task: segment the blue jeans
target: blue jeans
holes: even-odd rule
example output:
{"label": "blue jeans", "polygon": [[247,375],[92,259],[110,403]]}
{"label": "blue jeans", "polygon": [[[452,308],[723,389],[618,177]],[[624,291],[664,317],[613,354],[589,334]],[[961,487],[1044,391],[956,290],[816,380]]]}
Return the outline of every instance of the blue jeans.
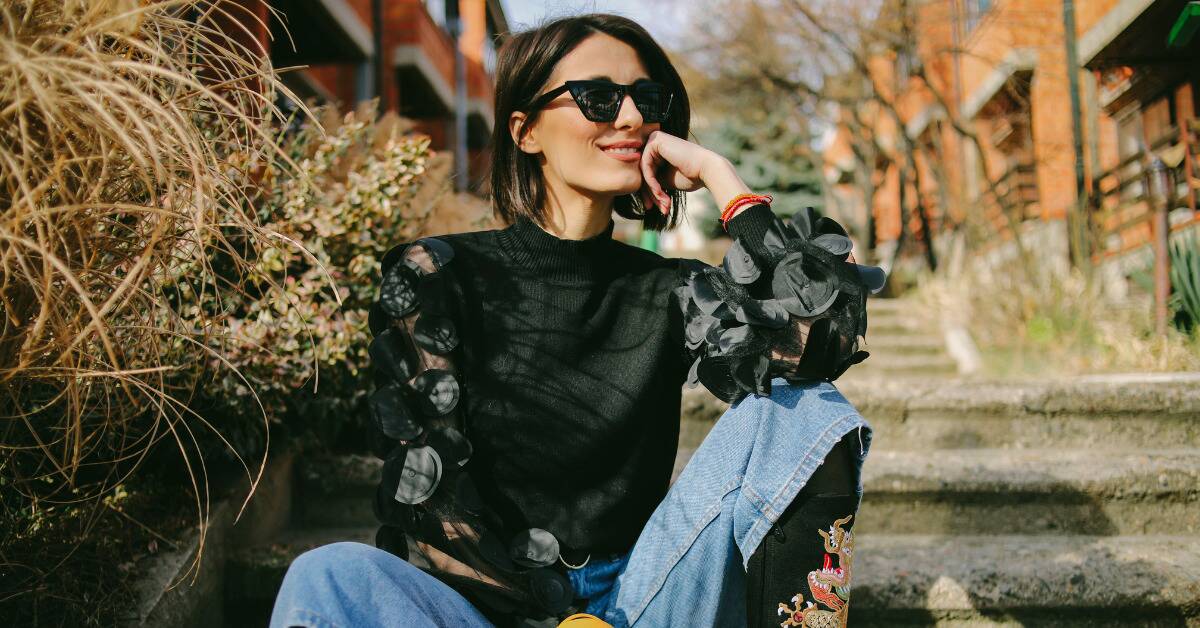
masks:
{"label": "blue jeans", "polygon": [[[831,383],[791,384],[776,377],[770,397],[746,396],[722,415],[644,527],[629,554],[606,561],[593,561],[567,573],[578,597],[588,599],[587,611],[618,627],[707,626],[744,626],[746,622],[745,593],[746,561],[839,439],[856,429],[859,443],[857,465],[861,468],[871,441],[871,427]],[[491,625],[459,593],[392,554],[358,543],[333,543],[302,554],[291,565],[276,600],[270,628],[392,626],[487,626]]]}

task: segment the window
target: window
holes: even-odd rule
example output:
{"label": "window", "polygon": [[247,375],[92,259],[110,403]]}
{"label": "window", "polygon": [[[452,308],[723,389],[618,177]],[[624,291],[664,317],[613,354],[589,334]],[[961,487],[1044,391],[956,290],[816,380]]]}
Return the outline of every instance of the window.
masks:
{"label": "window", "polygon": [[[1117,120],[1117,141],[1118,157],[1123,162],[1141,153],[1144,147],[1142,116],[1140,110],[1135,106],[1118,115]],[[1144,193],[1144,187],[1140,176],[1141,164],[1138,160],[1132,160],[1118,172],[1118,177],[1128,182],[1120,191],[1120,197],[1126,200],[1140,198]]]}
{"label": "window", "polygon": [[972,142],[965,143],[964,158],[964,168],[966,189],[971,200],[974,201],[979,199],[983,192],[981,178],[979,175],[979,164],[980,158],[976,144]]}
{"label": "window", "polygon": [[914,58],[909,49],[905,48],[901,48],[896,51],[895,68],[895,88],[898,92],[902,92],[906,87],[915,67],[914,64]]}
{"label": "window", "polygon": [[965,32],[969,34],[978,25],[982,18],[992,7],[992,0],[963,0],[963,5],[965,16]]}
{"label": "window", "polygon": [[423,0],[426,10],[432,18],[443,30],[447,29],[446,12],[446,0]]}
{"label": "window", "polygon": [[1142,106],[1142,125],[1144,136],[1148,142],[1151,150],[1161,149],[1166,144],[1177,138],[1178,132],[1175,128],[1176,119],[1174,101],[1169,91],[1166,96],[1157,98]]}
{"label": "window", "polygon": [[484,70],[490,76],[494,76],[497,58],[496,43],[496,39],[497,35],[494,21],[489,13],[485,22],[485,35],[482,46],[482,52],[481,57]]}

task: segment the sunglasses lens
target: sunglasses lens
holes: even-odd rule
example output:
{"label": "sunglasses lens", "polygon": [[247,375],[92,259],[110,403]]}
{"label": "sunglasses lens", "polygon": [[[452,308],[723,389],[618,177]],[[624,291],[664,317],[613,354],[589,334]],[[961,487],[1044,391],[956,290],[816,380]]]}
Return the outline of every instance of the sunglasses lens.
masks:
{"label": "sunglasses lens", "polygon": [[669,110],[670,96],[665,87],[659,84],[650,83],[638,85],[633,93],[633,98],[636,105],[646,122],[652,123],[665,121]]}
{"label": "sunglasses lens", "polygon": [[[613,122],[619,113],[623,98],[623,91],[620,86],[594,85],[573,88],[572,94],[586,118],[595,122]],[[641,82],[634,85],[630,93],[645,122],[652,123],[665,121],[669,111],[671,99],[670,92],[662,84],[651,82]]]}
{"label": "sunglasses lens", "polygon": [[620,104],[620,90],[607,87],[594,87],[582,91],[577,99],[585,116],[594,121],[611,121],[616,117]]}

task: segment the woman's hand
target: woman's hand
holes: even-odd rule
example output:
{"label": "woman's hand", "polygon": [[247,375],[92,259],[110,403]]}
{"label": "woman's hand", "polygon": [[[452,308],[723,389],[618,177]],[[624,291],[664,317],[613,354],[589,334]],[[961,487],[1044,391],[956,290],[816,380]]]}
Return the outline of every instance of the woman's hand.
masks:
{"label": "woman's hand", "polygon": [[720,206],[737,194],[749,191],[725,158],[714,152],[697,144],[655,129],[648,137],[642,152],[640,165],[645,183],[641,192],[645,206],[656,205],[664,215],[669,212],[671,200],[664,188],[687,192],[706,187],[714,194],[714,198]]}

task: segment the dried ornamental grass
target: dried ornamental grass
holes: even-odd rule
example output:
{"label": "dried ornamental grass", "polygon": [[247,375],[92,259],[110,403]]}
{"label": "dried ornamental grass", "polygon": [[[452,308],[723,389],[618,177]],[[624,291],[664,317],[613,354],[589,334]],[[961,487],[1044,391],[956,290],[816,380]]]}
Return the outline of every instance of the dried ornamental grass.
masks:
{"label": "dried ornamental grass", "polygon": [[[254,16],[225,13],[236,4],[205,0],[156,2],[128,0],[12,1],[0,3],[0,412],[0,521],[5,545],[37,531],[42,512],[65,505],[104,504],[99,498],[123,482],[158,440],[174,442],[188,468],[203,540],[208,503],[203,460],[195,457],[195,436],[207,421],[187,407],[207,359],[231,367],[220,339],[232,337],[225,301],[238,297],[262,250],[299,245],[264,228],[249,207],[254,184],[249,167],[268,158],[287,165],[287,155],[278,149],[271,121],[282,116],[273,103],[279,91],[296,100],[278,80],[267,59],[239,43],[246,33],[222,32],[216,24],[248,23]],[[284,287],[260,276],[255,293],[283,299]],[[50,573],[57,564],[29,565],[31,579]],[[247,471],[256,485],[266,459]]]}

